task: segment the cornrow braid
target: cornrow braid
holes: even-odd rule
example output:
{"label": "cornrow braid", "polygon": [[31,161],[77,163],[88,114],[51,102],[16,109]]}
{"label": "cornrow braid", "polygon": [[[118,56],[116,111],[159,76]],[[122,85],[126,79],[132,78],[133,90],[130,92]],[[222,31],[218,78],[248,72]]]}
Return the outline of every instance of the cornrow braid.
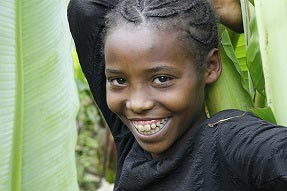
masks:
{"label": "cornrow braid", "polygon": [[216,22],[217,20],[207,0],[121,0],[118,4],[107,16],[106,21],[106,37],[115,27],[126,25],[132,25],[137,26],[143,24],[163,29],[173,28],[177,28],[186,46],[193,55],[198,63],[199,68],[204,67],[200,64],[211,49],[217,47],[219,42]]}
{"label": "cornrow braid", "polygon": [[181,6],[184,4],[179,4],[178,6],[178,0],[173,0],[171,1],[165,1],[165,2],[151,8],[146,14],[147,17],[168,17],[187,11],[192,10],[192,9],[196,3],[198,3],[197,1],[189,2],[189,4],[185,6]]}
{"label": "cornrow braid", "polygon": [[[119,11],[124,18],[128,21],[131,22],[138,23],[142,21],[142,18],[140,14],[142,13],[144,8],[143,5],[143,1],[137,0],[132,3],[134,4],[131,4],[127,1],[123,1],[121,2],[119,7]],[[129,7],[130,5],[130,8],[128,9],[125,7]]]}

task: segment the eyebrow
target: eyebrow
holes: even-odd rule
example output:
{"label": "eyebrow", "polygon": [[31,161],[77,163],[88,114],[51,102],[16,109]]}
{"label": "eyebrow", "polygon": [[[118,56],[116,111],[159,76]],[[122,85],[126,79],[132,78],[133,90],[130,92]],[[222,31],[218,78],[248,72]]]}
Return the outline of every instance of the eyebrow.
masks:
{"label": "eyebrow", "polygon": [[121,74],[122,72],[118,70],[114,69],[105,69],[105,72],[111,74]]}
{"label": "eyebrow", "polygon": [[148,72],[154,73],[162,71],[172,72],[173,71],[174,73],[175,69],[176,68],[169,66],[158,66],[151,68],[147,69],[147,73]]}
{"label": "eyebrow", "polygon": [[[173,70],[173,73],[176,69],[174,67],[168,66],[155,66],[157,67],[149,68],[145,71],[149,73],[154,73],[162,71],[172,72]],[[105,72],[111,74],[121,74],[123,73],[119,70],[113,69],[106,68],[108,69],[105,69]]]}

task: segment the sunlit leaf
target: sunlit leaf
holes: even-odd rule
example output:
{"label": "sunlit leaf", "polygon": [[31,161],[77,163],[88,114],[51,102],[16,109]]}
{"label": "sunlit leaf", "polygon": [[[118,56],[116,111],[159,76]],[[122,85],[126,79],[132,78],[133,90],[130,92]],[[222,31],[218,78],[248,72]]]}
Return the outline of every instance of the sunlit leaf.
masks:
{"label": "sunlit leaf", "polygon": [[270,107],[265,107],[267,108],[259,108],[249,109],[249,111],[250,111],[260,118],[270,122],[274,124],[276,124],[276,121],[272,111]]}
{"label": "sunlit leaf", "polygon": [[248,92],[246,83],[241,73],[241,70],[234,52],[233,46],[231,42],[227,31],[222,32],[222,45],[220,49],[222,64],[223,64],[222,69],[223,67],[222,73],[220,77],[216,83],[208,87],[208,90],[206,100],[207,107],[210,114],[213,114],[219,111],[226,109],[238,109],[245,110],[248,108],[252,107],[252,103],[251,98]]}
{"label": "sunlit leaf", "polygon": [[256,18],[254,15],[250,23],[251,36],[247,49],[247,63],[250,75],[253,82],[254,87],[258,92],[264,96],[265,96],[265,83],[263,71],[262,66],[261,53],[259,47],[258,34],[256,22]]}
{"label": "sunlit leaf", "polygon": [[287,38],[287,24],[286,20],[287,14],[287,0],[278,0],[274,1],[268,0],[255,0],[255,9],[258,29],[259,45],[262,61],[265,80],[265,91],[266,93],[268,106],[270,106],[275,116],[276,120],[279,124],[287,126],[287,114],[286,110],[287,106],[287,90],[286,86],[287,76],[287,66],[286,62],[287,58],[286,50]]}
{"label": "sunlit leaf", "polygon": [[18,1],[6,0],[0,2],[0,127],[0,191],[61,191],[65,190],[74,191],[78,190],[74,154],[74,150],[76,139],[75,117],[78,105],[75,85],[73,79],[73,73],[70,44],[71,40],[68,29],[66,18],[66,11],[67,1],[51,0],[26,0]]}

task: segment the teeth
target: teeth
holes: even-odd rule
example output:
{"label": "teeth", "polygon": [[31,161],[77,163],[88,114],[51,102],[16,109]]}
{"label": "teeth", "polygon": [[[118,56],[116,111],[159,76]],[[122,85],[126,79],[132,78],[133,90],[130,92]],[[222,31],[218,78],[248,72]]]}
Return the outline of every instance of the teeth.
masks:
{"label": "teeth", "polygon": [[138,125],[138,128],[136,128],[140,131],[144,131],[144,127],[142,125]]}
{"label": "teeth", "polygon": [[159,131],[164,127],[168,120],[168,118],[166,118],[159,121],[156,123],[147,124],[143,125],[142,124],[138,124],[135,122],[133,122],[133,123],[135,127],[138,131],[139,132],[142,134],[146,135],[150,135],[155,133]]}
{"label": "teeth", "polygon": [[145,131],[150,131],[151,130],[151,126],[149,125],[145,125],[144,127]]}

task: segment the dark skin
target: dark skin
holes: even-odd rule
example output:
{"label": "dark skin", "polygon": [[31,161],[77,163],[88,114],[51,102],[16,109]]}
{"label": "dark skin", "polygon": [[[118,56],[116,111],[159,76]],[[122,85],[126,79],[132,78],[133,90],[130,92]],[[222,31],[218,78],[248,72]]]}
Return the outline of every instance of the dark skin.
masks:
{"label": "dark skin", "polygon": [[214,9],[219,18],[220,22],[230,28],[236,32],[240,33],[243,32],[243,24],[241,10],[240,0],[208,0]]}
{"label": "dark skin", "polygon": [[[206,119],[204,108],[205,86],[216,81],[220,74],[221,70],[221,64],[218,51],[217,49],[212,49],[207,56],[204,62],[206,69],[203,71],[198,71],[192,56],[180,39],[176,30],[160,31],[144,25],[133,29],[121,26],[116,29],[107,36],[105,48],[107,87],[107,102],[110,109],[120,117],[130,130],[142,148],[151,153],[153,158],[165,158],[171,155],[179,147],[184,144],[184,140],[190,136],[191,129],[197,126]],[[162,127],[154,127],[159,122],[163,123]],[[142,129],[144,125],[148,129]]]}
{"label": "dark skin", "polygon": [[[109,80],[107,84],[107,101],[111,110],[116,113],[129,128],[134,135],[141,147],[150,152],[154,158],[164,158],[170,155],[181,143],[188,136],[191,129],[201,123],[206,117],[204,110],[204,102],[205,86],[216,81],[220,75],[221,71],[221,65],[219,53],[217,49],[212,49],[207,56],[206,61],[206,70],[200,74],[195,68],[192,57],[185,56],[186,50],[184,46],[178,43],[174,36],[175,31],[170,31],[164,35],[154,31],[150,34],[138,34],[143,32],[150,33],[150,29],[148,28],[136,31],[129,31],[120,26],[119,31],[113,33],[107,38],[105,51],[106,59],[106,75]],[[238,32],[242,32],[242,24],[240,2],[239,0],[209,0],[219,17],[221,23]],[[151,125],[165,118],[168,118],[168,122],[163,129],[153,135],[144,135],[145,131],[140,132],[138,126]],[[153,75],[149,78],[144,78],[148,74],[141,75],[148,69],[136,67],[137,63],[140,66],[148,66],[151,68],[155,68],[162,64],[169,66],[176,67],[167,72],[161,71]],[[178,51],[175,50],[174,44],[178,45]],[[177,67],[181,63],[185,63],[185,66]],[[142,39],[141,36],[148,36],[148,39]],[[138,46],[133,47],[135,39]],[[160,88],[166,84],[170,84],[165,88]],[[160,59],[154,60],[153,55]],[[184,68],[184,70],[178,71],[176,70]],[[180,98],[178,95],[186,96]],[[170,74],[171,70],[175,73]],[[186,121],[187,117],[191,120]],[[153,79],[152,76],[158,76]],[[191,97],[194,97],[190,103]],[[160,79],[159,76],[165,77]],[[128,35],[128,39],[124,39]],[[161,47],[157,51],[157,47]],[[172,87],[180,87],[175,89]],[[174,99],[174,103],[170,102]],[[126,35],[127,32],[131,34]],[[185,60],[178,59],[185,58]],[[179,58],[176,56],[181,55]],[[188,85],[185,87],[180,86]]]}
{"label": "dark skin", "polygon": [[[141,147],[148,151],[155,158],[164,158],[173,153],[173,150],[177,148],[189,133],[192,127],[199,125],[206,117],[204,110],[204,102],[205,86],[216,81],[220,75],[221,71],[221,64],[219,54],[217,49],[212,49],[207,56],[206,61],[206,70],[202,72],[197,71],[193,62],[193,58],[187,55],[184,45],[177,43],[176,31],[170,31],[165,34],[160,34],[156,31],[151,32],[151,29],[144,27],[140,30],[130,31],[120,27],[117,32],[113,32],[107,38],[105,51],[106,59],[106,75],[108,80],[107,85],[107,101],[111,110],[116,113],[129,128],[134,135]],[[240,2],[239,0],[209,0],[220,19],[221,23],[238,32],[242,32],[242,24]],[[168,119],[164,127],[157,132],[150,127],[151,130],[139,130],[144,126],[149,126],[165,119]],[[163,67],[170,67],[170,71],[158,71],[156,74],[144,73],[151,68]],[[148,36],[148,39],[142,39],[141,36]],[[175,45],[176,43],[179,50],[176,51]],[[141,66],[145,66],[150,68],[141,68]],[[136,45],[132,42],[137,41]],[[140,33],[149,33],[144,35]],[[130,37],[125,39],[126,35]]]}

